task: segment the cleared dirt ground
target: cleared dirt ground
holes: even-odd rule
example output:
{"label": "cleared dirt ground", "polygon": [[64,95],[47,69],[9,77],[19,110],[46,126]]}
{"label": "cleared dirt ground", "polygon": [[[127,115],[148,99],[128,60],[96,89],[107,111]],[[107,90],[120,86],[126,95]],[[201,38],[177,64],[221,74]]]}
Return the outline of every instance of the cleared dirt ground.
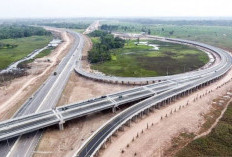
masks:
{"label": "cleared dirt ground", "polygon": [[[58,32],[61,33],[62,40],[65,41],[57,47],[51,54],[45,57],[38,59],[37,59],[32,63],[30,63],[31,69],[28,70],[28,75],[13,80],[9,82],[6,82],[4,86],[0,87],[0,120],[2,120],[9,119],[17,110],[39,87],[48,77],[53,70],[54,70],[56,66],[68,51],[74,39],[65,32]],[[47,61],[47,59],[50,59],[50,62]]]}
{"label": "cleared dirt ground", "polygon": [[[58,126],[51,127],[46,130],[34,154],[35,157],[43,157],[45,156],[60,157],[73,155],[81,145],[93,132],[114,115],[111,111],[105,111],[107,112],[92,115],[81,118],[76,119],[66,123],[64,127],[66,128],[62,131],[59,131]],[[60,106],[66,104],[74,103],[80,101],[100,96],[113,93],[131,88],[134,86],[119,85],[103,83],[90,80],[82,77],[73,72],[71,75],[67,85],[58,104]],[[87,38],[85,38],[86,42],[84,49],[83,56],[87,56],[87,52],[91,45],[91,44]]]}
{"label": "cleared dirt ground", "polygon": [[[203,116],[213,110],[211,105],[213,100],[226,93],[229,88],[232,84],[231,82],[221,88],[216,90],[216,87],[222,84],[231,78],[232,74],[231,70],[226,76],[217,82],[187,97],[180,99],[176,102],[164,108],[157,110],[136,123],[132,123],[132,128],[125,127],[125,132],[120,132],[117,138],[112,139],[112,144],[108,144],[105,150],[101,151],[100,156],[107,156],[105,157],[114,156],[134,156],[135,151],[137,156],[162,156],[164,150],[171,146],[171,140],[182,132],[190,132],[197,133],[204,122],[205,121]],[[59,131],[57,126],[48,128],[44,134],[34,154],[37,157],[69,156],[73,155],[85,140],[96,130],[109,119],[114,115],[109,111],[106,112],[92,115],[77,119],[66,123],[64,131]],[[107,84],[97,82],[83,78],[74,73],[71,76],[66,88],[58,105],[62,105],[112,93],[126,89],[133,87],[131,86],[127,86]],[[87,57],[87,52],[91,45],[91,44],[87,38],[85,38],[87,42],[84,49],[83,57]],[[209,90],[213,90],[213,92],[194,102],[193,103],[194,98],[198,97]],[[83,62],[85,70],[91,70],[87,63]],[[137,133],[139,133],[139,138],[135,138],[135,142],[131,143],[132,139],[136,137]],[[189,101],[189,105],[179,110],[180,106],[186,105]],[[171,109],[174,113],[175,108],[177,111],[170,116]],[[150,129],[146,129],[148,124]],[[145,132],[141,135],[142,130]],[[161,115],[163,119],[161,122]],[[123,154],[120,152],[124,150]],[[167,118],[164,117],[168,114]]]}
{"label": "cleared dirt ground", "polygon": [[[140,120],[136,123],[132,123],[132,127],[125,127],[125,132],[119,132],[118,137],[112,138],[112,143],[107,145],[107,148],[101,151],[100,156],[106,157],[114,155],[112,156],[116,157],[123,156],[127,157],[132,156],[139,156],[143,157],[158,156],[164,156],[163,152],[171,146],[171,142],[173,138],[178,136],[181,133],[191,133],[198,134],[200,130],[202,125],[205,121],[204,116],[213,110],[212,102],[219,98],[224,99],[222,96],[226,95],[229,90],[231,89],[232,83],[231,79],[232,75],[232,69],[227,75],[220,80],[186,97],[180,99],[170,105],[155,111],[148,116],[145,116]],[[229,79],[230,81],[228,84],[224,85],[223,84],[228,81]],[[216,89],[219,85],[223,85],[221,88]],[[212,92],[206,95],[205,93],[212,90]],[[194,101],[197,96],[198,100]],[[134,142],[131,141],[134,137]],[[187,101],[189,105],[186,106]],[[135,137],[139,134],[138,138]],[[180,105],[182,107],[180,110]],[[147,130],[147,125],[149,126]],[[178,110],[175,112],[173,111]]]}

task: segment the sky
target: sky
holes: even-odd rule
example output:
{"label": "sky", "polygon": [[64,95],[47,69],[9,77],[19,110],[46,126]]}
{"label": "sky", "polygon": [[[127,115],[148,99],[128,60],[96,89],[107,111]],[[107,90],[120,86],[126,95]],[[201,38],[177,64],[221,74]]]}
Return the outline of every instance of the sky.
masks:
{"label": "sky", "polygon": [[0,0],[0,18],[41,18],[48,17],[46,18],[57,17],[55,18],[64,17],[163,17],[167,16],[170,17],[174,16],[183,17],[187,17],[191,16],[196,17],[232,17],[232,0]]}

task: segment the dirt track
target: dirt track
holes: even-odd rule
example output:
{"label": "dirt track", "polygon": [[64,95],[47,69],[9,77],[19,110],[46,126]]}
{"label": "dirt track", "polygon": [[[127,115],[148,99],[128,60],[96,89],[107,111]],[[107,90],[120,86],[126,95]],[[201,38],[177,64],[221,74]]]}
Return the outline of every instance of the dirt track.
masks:
{"label": "dirt track", "polygon": [[[43,83],[48,77],[52,71],[63,57],[68,51],[69,48],[73,41],[72,37],[68,35],[68,34],[64,32],[61,33],[62,40],[65,41],[57,47],[51,54],[45,57],[38,59],[37,59],[32,63],[30,63],[31,69],[28,70],[29,75],[18,78],[6,83],[6,85],[2,87],[0,87],[0,119],[2,120],[9,119],[17,110],[32,94]],[[47,61],[47,59],[50,59],[50,62]]]}

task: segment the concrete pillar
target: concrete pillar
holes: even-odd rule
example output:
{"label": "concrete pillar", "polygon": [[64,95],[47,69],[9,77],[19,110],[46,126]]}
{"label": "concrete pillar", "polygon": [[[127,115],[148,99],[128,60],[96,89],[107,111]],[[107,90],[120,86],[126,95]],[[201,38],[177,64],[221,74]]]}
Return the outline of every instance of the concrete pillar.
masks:
{"label": "concrete pillar", "polygon": [[105,142],[102,146],[103,150],[104,149],[106,148],[106,144]]}
{"label": "concrete pillar", "polygon": [[112,140],[112,136],[109,137],[109,141],[111,144]]}
{"label": "concrete pillar", "polygon": [[64,130],[64,125],[63,127],[64,122],[59,122],[59,130],[62,130],[60,131]]}
{"label": "concrete pillar", "polygon": [[136,123],[137,121],[137,115],[133,117],[132,120],[133,121]]}
{"label": "concrete pillar", "polygon": [[120,129],[120,131],[124,131],[124,126],[121,126]]}
{"label": "concrete pillar", "polygon": [[127,126],[130,127],[131,125],[131,119],[127,122]]}
{"label": "concrete pillar", "polygon": [[112,109],[113,114],[114,113],[116,112],[116,108],[114,106]]}

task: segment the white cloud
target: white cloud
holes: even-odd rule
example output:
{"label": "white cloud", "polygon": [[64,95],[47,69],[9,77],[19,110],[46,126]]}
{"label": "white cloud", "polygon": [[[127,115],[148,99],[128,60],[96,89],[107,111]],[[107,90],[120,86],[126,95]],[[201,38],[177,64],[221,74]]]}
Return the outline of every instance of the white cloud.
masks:
{"label": "white cloud", "polygon": [[231,10],[232,2],[229,0],[0,0],[0,17],[60,17],[67,17],[90,16],[142,16],[202,16],[232,16],[232,8]]}

